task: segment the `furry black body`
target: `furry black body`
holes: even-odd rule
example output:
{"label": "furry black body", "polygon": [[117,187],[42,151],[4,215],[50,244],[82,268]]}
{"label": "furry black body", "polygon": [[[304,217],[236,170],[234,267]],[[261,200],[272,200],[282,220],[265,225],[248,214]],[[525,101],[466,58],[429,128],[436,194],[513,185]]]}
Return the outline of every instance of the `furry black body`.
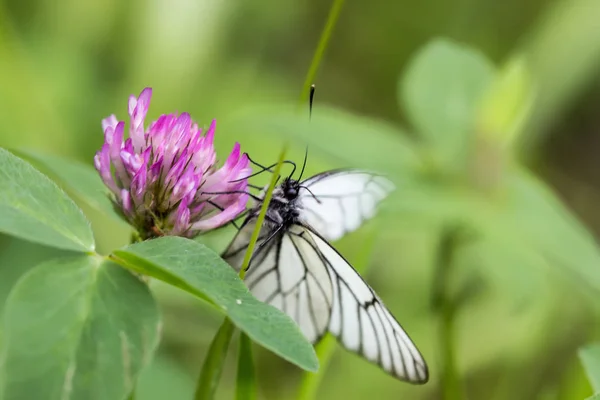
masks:
{"label": "furry black body", "polygon": [[[265,223],[269,229],[283,230],[287,230],[291,225],[300,223],[299,219],[302,206],[298,200],[298,197],[301,186],[299,181],[289,178],[285,178],[282,184],[274,189],[271,201],[265,217]],[[249,214],[248,219],[255,218],[259,213],[263,202],[258,202]]]}

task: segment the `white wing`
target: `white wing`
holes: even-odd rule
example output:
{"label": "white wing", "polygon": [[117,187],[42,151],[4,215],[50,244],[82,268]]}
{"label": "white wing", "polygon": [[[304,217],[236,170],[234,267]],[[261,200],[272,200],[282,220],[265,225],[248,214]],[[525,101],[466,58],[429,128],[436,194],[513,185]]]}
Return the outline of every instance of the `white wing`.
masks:
{"label": "white wing", "polygon": [[376,294],[346,260],[319,235],[307,229],[301,237],[306,243],[315,244],[318,251],[326,262],[333,289],[333,306],[328,329],[348,350],[358,353],[368,360],[379,365],[383,370],[400,379],[415,383],[425,383],[428,379],[428,371],[425,361],[412,341]]}
{"label": "white wing", "polygon": [[312,177],[302,182],[298,200],[301,210],[301,220],[328,240],[337,240],[347,233],[355,230],[366,220],[374,216],[378,203],[384,199],[394,188],[393,184],[383,176],[363,171],[353,170],[340,170],[336,171],[329,171]]}
{"label": "white wing", "polygon": [[[344,347],[361,355],[395,377],[414,383],[425,383],[428,379],[428,371],[425,362],[414,344],[379,298],[347,261],[320,236],[311,230],[299,225],[292,225],[288,231],[277,232],[263,227],[245,281],[255,297],[281,310],[294,319],[307,339],[315,344],[327,330],[339,339]],[[251,219],[242,228],[223,256],[238,271],[255,224],[255,219]]]}
{"label": "white wing", "polygon": [[[244,279],[252,294],[258,299],[277,308],[290,316],[299,326],[302,332],[311,343],[317,343],[327,330],[332,309],[333,291],[329,275],[322,256],[307,230],[294,224],[289,230],[276,232],[272,229],[263,227],[248,270]],[[222,257],[239,272],[250,237],[255,226],[256,219],[252,219],[242,227]]]}

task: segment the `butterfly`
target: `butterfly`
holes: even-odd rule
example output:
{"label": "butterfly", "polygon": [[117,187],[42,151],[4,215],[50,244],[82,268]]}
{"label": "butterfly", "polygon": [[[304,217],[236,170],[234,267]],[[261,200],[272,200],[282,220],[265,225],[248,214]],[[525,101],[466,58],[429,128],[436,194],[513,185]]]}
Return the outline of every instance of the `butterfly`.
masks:
{"label": "butterfly", "polygon": [[[347,260],[328,243],[356,229],[366,220],[374,216],[378,204],[394,189],[394,185],[381,175],[359,170],[333,170],[316,175],[302,181],[293,179],[296,164],[293,172],[275,188],[244,280],[255,297],[286,313],[296,322],[307,339],[312,343],[317,343],[327,331],[334,335],[345,348],[362,356],[396,378],[413,383],[425,383],[428,379],[428,368],[422,356],[412,341],[372,288],[367,284]],[[249,211],[233,240],[223,254],[223,258],[235,269],[239,271],[260,211],[265,190],[261,195],[254,197],[256,203]]]}

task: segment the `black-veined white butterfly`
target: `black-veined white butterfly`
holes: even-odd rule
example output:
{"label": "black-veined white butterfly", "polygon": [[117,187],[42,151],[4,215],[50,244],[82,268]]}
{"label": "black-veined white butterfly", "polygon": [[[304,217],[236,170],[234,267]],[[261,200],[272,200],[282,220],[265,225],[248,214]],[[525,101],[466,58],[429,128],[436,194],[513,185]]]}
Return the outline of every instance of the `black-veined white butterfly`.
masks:
{"label": "black-veined white butterfly", "polygon": [[[358,228],[362,222],[374,215],[378,204],[395,188],[384,176],[357,170],[336,170],[319,174],[302,181],[292,179],[293,173],[275,188],[245,279],[247,285],[255,297],[283,311],[293,318],[309,341],[316,344],[328,330],[349,350],[357,353],[399,379],[414,383],[425,383],[428,379],[428,371],[425,361],[414,344],[374,291],[344,258],[329,243]],[[232,242],[222,255],[239,272],[262,202],[260,194]]]}

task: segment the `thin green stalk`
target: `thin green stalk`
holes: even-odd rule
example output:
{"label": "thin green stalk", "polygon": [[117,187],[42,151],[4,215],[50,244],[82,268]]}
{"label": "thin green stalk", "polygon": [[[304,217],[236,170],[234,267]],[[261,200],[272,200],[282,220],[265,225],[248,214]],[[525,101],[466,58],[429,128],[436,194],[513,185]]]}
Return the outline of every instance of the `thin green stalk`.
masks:
{"label": "thin green stalk", "polygon": [[249,337],[242,332],[240,335],[240,341],[238,359],[238,364],[236,388],[236,400],[256,400],[257,396],[256,378],[252,355],[252,343]]}
{"label": "thin green stalk", "polygon": [[194,399],[197,400],[208,400],[213,399],[220,379],[223,367],[224,361],[233,332],[234,326],[228,318],[225,319],[212,341],[207,355],[204,361],[199,377]]}
{"label": "thin green stalk", "polygon": [[439,343],[440,343],[442,361],[441,359],[442,373],[441,382],[444,400],[459,400],[464,398],[461,385],[459,373],[456,366],[456,356],[454,347],[455,339],[454,333],[455,309],[454,305],[450,301],[445,301],[441,309],[440,316]]}
{"label": "thin green stalk", "polygon": [[310,91],[310,87],[314,82],[321,60],[328,45],[331,36],[338,19],[345,0],[334,0],[333,4],[330,10],[327,21],[322,33],[316,50],[314,54],[304,82],[299,102],[299,106],[306,104]]}
{"label": "thin green stalk", "polygon": [[[315,348],[317,356],[319,360],[319,371],[316,373],[304,372],[302,381],[296,397],[299,400],[310,400],[315,399],[320,384],[324,378],[327,368],[336,348],[336,339],[328,333]],[[371,229],[370,232],[365,233],[367,237],[354,265],[356,270],[363,275],[366,271],[373,251],[375,240],[375,231]]]}
{"label": "thin green stalk", "polygon": [[[233,334],[234,326],[228,318],[226,317],[219,330],[211,343],[210,347],[199,376],[194,400],[213,400],[222,371],[224,361],[231,338]],[[243,280],[260,233],[260,230],[264,221],[267,209],[284,160],[287,149],[285,145],[281,152],[278,163],[274,170],[271,180],[263,201],[260,212],[257,218],[256,225],[251,237],[239,274],[240,278]]]}
{"label": "thin green stalk", "polygon": [[249,243],[239,274],[240,278],[244,279],[245,274],[250,262],[254,248],[258,240],[261,228],[265,218],[279,174],[284,161],[287,150],[287,145],[284,145],[279,157],[277,166],[275,168],[273,173],[266,193],[262,205],[261,209],[256,221],[256,225],[251,237]]}
{"label": "thin green stalk", "polygon": [[315,347],[316,354],[319,360],[319,371],[315,373],[304,372],[301,384],[296,397],[299,400],[311,400],[315,398],[320,384],[324,378],[329,363],[336,349],[336,339],[328,333]]}
{"label": "thin green stalk", "polygon": [[454,325],[456,313],[456,304],[449,294],[447,285],[458,246],[461,239],[459,230],[453,226],[443,230],[438,248],[432,294],[432,305],[439,318],[439,344],[441,357],[440,361],[441,367],[441,387],[443,400],[460,400],[465,398],[456,364]]}

